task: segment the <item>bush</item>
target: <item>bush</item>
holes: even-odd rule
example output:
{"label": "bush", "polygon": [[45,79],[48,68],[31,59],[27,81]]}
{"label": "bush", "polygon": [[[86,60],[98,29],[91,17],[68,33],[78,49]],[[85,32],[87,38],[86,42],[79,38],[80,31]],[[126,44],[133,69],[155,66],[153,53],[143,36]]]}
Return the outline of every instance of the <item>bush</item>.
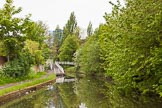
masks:
{"label": "bush", "polygon": [[28,75],[29,71],[30,73],[30,69],[32,62],[32,58],[30,54],[28,53],[23,53],[25,54],[20,54],[20,56],[18,58],[11,61],[7,63],[3,69],[4,75],[7,76],[16,78],[21,77]]}

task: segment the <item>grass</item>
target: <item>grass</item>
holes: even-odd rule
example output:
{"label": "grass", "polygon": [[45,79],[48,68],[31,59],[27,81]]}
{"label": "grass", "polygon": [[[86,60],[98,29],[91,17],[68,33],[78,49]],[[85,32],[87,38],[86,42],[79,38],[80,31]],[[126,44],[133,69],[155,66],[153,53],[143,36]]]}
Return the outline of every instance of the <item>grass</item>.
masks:
{"label": "grass", "polygon": [[25,76],[26,77],[16,78],[8,77],[1,75],[0,76],[0,84],[1,86],[6,84],[19,82],[22,81],[27,80],[31,80],[37,78],[39,78],[45,75],[47,73],[45,72],[40,72],[34,73],[36,72],[30,72],[29,75]]}
{"label": "grass", "polygon": [[10,87],[5,89],[0,90],[0,96],[5,95],[5,94],[19,90],[21,90],[28,87],[43,83],[44,82],[49,81],[55,79],[56,75],[55,77],[55,74],[51,74],[47,76],[48,77],[39,78],[32,80],[28,82],[26,82],[13,86]]}

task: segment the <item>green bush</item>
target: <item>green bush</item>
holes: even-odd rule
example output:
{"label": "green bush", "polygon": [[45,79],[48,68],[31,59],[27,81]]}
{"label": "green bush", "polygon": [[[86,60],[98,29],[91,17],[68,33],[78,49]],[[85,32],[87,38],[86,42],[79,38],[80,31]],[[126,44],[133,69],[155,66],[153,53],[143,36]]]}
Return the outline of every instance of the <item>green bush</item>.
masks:
{"label": "green bush", "polygon": [[18,78],[19,77],[23,77],[29,74],[31,65],[32,63],[32,58],[30,54],[28,53],[22,53],[24,54],[20,54],[19,57],[7,63],[3,69],[4,75],[10,77]]}

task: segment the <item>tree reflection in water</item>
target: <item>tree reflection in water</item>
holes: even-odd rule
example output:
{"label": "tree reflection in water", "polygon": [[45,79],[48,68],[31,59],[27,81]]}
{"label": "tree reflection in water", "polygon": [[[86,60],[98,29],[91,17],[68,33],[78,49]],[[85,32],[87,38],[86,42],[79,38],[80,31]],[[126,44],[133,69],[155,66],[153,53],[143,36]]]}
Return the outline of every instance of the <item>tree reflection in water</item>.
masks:
{"label": "tree reflection in water", "polygon": [[3,108],[78,108],[81,103],[84,103],[87,108],[161,108],[162,104],[161,100],[155,97],[134,96],[125,97],[120,95],[119,94],[113,87],[111,84],[103,80],[93,77],[85,77],[73,82],[69,82],[58,84],[54,84],[51,88],[50,86],[46,88],[40,90],[28,95],[12,101],[0,107]]}

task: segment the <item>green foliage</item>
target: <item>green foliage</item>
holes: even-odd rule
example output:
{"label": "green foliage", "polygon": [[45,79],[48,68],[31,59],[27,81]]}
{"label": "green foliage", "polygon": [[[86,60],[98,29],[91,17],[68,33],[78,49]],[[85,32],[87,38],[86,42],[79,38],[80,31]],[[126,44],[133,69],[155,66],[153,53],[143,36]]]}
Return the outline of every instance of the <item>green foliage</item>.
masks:
{"label": "green foliage", "polygon": [[88,73],[99,73],[100,69],[100,58],[99,53],[100,55],[99,51],[100,53],[99,48],[99,43],[98,38],[95,34],[94,36],[89,37],[85,44],[78,50],[77,50],[75,58],[75,62],[76,62],[78,67],[80,67],[80,71],[82,71]]}
{"label": "green foliage", "polygon": [[28,75],[29,71],[30,73],[30,69],[32,62],[31,63],[32,59],[32,58],[30,54],[31,53],[24,53],[18,56],[20,57],[17,59],[15,59],[7,63],[3,69],[4,75],[10,77],[19,78],[17,77],[22,77]]}
{"label": "green foliage", "polygon": [[70,17],[68,21],[67,22],[67,23],[63,29],[63,38],[61,43],[63,43],[66,38],[68,37],[66,36],[73,35],[76,33],[77,28],[77,24],[76,17],[73,11],[70,15]]}
{"label": "green foliage", "polygon": [[42,47],[40,46],[44,43],[45,37],[47,34],[47,27],[44,23],[43,25],[43,22],[39,21],[40,22],[36,22],[28,21],[25,26],[26,26],[26,31],[25,31],[27,39],[38,42],[39,43],[39,47]]}
{"label": "green foliage", "polygon": [[121,7],[120,2],[116,5],[112,3],[113,7],[112,15],[106,13],[104,17],[106,21],[106,24],[101,24],[94,34],[94,35],[87,39],[84,45],[77,51],[76,55],[76,59],[77,64],[83,71],[92,73],[101,71],[105,70],[105,75],[113,78],[114,82],[119,90],[123,90],[127,93],[129,93],[133,90],[139,91],[144,94],[151,93],[156,93],[161,95],[162,91],[162,85],[161,81],[162,77],[162,40],[161,42],[162,36],[161,32],[162,26],[162,4],[161,0],[155,0],[157,1],[151,0],[144,1],[138,0],[127,0],[125,7]]}
{"label": "green foliage", "polygon": [[0,36],[2,39],[6,37],[11,36],[18,37],[20,34],[22,30],[22,28],[18,25],[22,25],[23,24],[23,20],[20,18],[13,17],[13,15],[15,15],[21,12],[21,8],[17,8],[17,10],[14,5],[13,7],[13,0],[6,0],[6,4],[4,4],[4,5],[0,12],[0,26],[1,24]]}
{"label": "green foliage", "polygon": [[51,51],[47,44],[43,44],[41,49],[42,51],[42,55],[44,59],[44,63],[47,59],[49,59]]}
{"label": "green foliage", "polygon": [[5,46],[4,48],[8,56],[9,54],[10,58],[18,57],[17,56],[18,54],[22,48],[20,44],[22,43],[19,43],[19,42],[16,38],[12,37],[8,38],[6,38],[3,42]]}
{"label": "green foliage", "polygon": [[71,36],[69,35],[65,40],[63,44],[60,49],[59,59],[62,61],[73,61],[74,54],[78,48],[79,46],[79,41],[78,37],[74,36],[75,35]]}
{"label": "green foliage", "polygon": [[40,44],[38,42],[26,39],[28,40],[25,41],[24,50],[25,51],[29,51],[29,52],[32,56],[34,60],[33,64],[39,65],[40,64],[44,64],[45,62],[49,57],[50,50],[49,49],[47,45],[46,44],[42,44],[41,46],[41,50],[39,47]]}
{"label": "green foliage", "polygon": [[161,75],[162,70],[160,66],[161,64],[161,40],[162,36],[160,30],[162,29],[161,25],[162,19],[162,4],[161,0],[155,0],[157,1],[151,0],[146,1],[136,0],[128,0],[125,7],[120,7],[120,3],[118,1],[118,5],[114,5],[113,9],[112,14],[106,14],[105,17],[107,23],[100,26],[99,30],[100,50],[100,57],[102,61],[101,64],[102,68],[106,71],[107,76],[112,76],[118,87],[123,89],[126,91],[130,91],[134,89],[138,90],[144,93],[153,92],[158,93],[162,92],[160,89],[159,81],[162,76]]}
{"label": "green foliage", "polygon": [[39,43],[35,41],[27,40],[25,42],[24,50],[30,51],[29,52],[32,56],[34,60],[33,64],[40,65],[38,64],[43,64],[44,63],[44,59],[43,55],[42,50],[39,49]]}
{"label": "green foliage", "polygon": [[74,78],[76,74],[75,75],[76,69],[76,67],[72,66],[65,66],[63,67],[67,75],[68,76],[72,76],[73,73],[74,75],[73,74]]}
{"label": "green foliage", "polygon": [[41,50],[37,50],[36,52],[35,50],[35,62],[37,65],[42,64],[44,64],[44,57],[42,55],[42,51]]}
{"label": "green foliage", "polygon": [[12,59],[17,56],[17,55],[21,50],[23,46],[24,36],[23,38],[25,28],[24,27],[25,20],[28,18],[18,18],[14,16],[21,12],[21,8],[15,8],[15,6],[13,6],[13,1],[11,0],[6,0],[6,2],[3,7],[4,8],[0,9],[0,35],[1,41],[4,45],[4,48],[5,52],[4,52],[8,57],[8,61],[11,58]]}
{"label": "green foliage", "polygon": [[78,48],[79,46],[79,37],[80,29],[81,28],[77,27],[77,23],[76,18],[74,12],[72,12],[68,21],[67,22],[67,23],[63,29],[63,36],[61,40],[61,47],[59,49],[55,49],[57,50],[57,54],[59,50],[59,54],[58,56],[59,60],[64,61],[73,61],[74,54]]}
{"label": "green foliage", "polygon": [[7,56],[8,60],[8,62],[4,68],[3,67],[3,71],[6,76],[13,77],[22,77],[28,75],[30,68],[31,64],[35,64],[40,65],[38,64],[43,64],[48,57],[49,50],[47,46],[44,42],[47,31],[47,26],[40,21],[36,23],[30,20],[30,15],[29,15],[24,18],[19,18],[14,16],[18,14],[21,12],[21,8],[16,8],[13,4],[13,0],[6,0],[6,2],[3,7],[0,11],[0,39],[1,37],[0,44],[0,55],[3,56]]}
{"label": "green foliage", "polygon": [[6,56],[7,54],[6,50],[5,52],[5,47],[3,42],[1,40],[0,43],[0,56]]}

